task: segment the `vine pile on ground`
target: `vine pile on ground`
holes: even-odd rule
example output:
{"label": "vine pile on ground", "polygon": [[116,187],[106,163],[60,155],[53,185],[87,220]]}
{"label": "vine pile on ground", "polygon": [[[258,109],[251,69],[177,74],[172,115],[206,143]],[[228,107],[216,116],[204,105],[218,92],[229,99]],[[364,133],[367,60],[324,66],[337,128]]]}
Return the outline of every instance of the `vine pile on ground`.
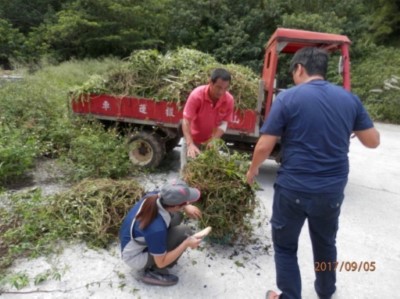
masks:
{"label": "vine pile on ground", "polygon": [[140,199],[144,191],[138,183],[132,180],[120,180],[102,179],[92,180],[86,179],[67,191],[59,194],[43,197],[40,189],[36,189],[26,192],[12,195],[2,200],[6,205],[0,206],[0,273],[6,269],[16,257],[29,256],[37,256],[51,252],[57,249],[56,243],[60,240],[78,240],[87,242],[90,246],[105,247],[117,238],[118,231],[124,217],[136,201]]}
{"label": "vine pile on ground", "polygon": [[236,152],[231,154],[225,150],[221,151],[224,145],[218,141],[212,148],[204,151],[195,159],[189,160],[183,171],[183,178],[189,185],[197,187],[201,190],[201,199],[198,203],[203,213],[203,217],[200,223],[201,228],[212,226],[212,232],[209,239],[217,243],[232,243],[237,240],[245,243],[249,242],[252,234],[252,228],[250,221],[255,209],[256,205],[255,193],[251,186],[246,183],[245,178],[245,174],[248,168],[249,159],[247,155]]}

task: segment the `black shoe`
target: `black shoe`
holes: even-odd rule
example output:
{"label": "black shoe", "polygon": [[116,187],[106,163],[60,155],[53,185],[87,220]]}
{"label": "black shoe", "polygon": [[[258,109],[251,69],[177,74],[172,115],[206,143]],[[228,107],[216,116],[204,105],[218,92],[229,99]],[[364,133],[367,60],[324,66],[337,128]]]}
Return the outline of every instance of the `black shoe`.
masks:
{"label": "black shoe", "polygon": [[177,276],[167,273],[160,273],[153,269],[147,269],[141,279],[141,281],[147,284],[162,286],[171,286],[177,284],[179,279]]}
{"label": "black shoe", "polygon": [[172,263],[167,266],[166,268],[170,269],[171,268],[175,266],[176,264],[177,266],[177,262],[176,261]]}

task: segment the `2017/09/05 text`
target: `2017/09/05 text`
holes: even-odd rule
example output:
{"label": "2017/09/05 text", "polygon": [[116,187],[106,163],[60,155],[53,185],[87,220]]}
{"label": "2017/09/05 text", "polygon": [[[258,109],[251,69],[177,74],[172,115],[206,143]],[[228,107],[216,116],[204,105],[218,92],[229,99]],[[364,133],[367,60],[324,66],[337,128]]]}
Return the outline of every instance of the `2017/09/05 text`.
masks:
{"label": "2017/09/05 text", "polygon": [[359,272],[363,271],[368,272],[374,272],[376,269],[376,262],[374,261],[358,261],[360,262],[354,261],[337,261],[335,262],[315,262],[315,271],[318,272],[332,271],[336,271],[343,272],[341,271],[352,272]]}

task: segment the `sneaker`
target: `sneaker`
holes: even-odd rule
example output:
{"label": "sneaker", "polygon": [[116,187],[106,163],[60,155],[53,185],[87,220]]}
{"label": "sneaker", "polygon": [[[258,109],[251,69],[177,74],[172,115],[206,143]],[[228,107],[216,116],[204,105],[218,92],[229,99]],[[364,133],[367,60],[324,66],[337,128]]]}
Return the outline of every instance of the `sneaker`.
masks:
{"label": "sneaker", "polygon": [[164,286],[171,286],[177,284],[177,283],[179,279],[177,276],[167,273],[160,273],[153,269],[147,269],[141,279],[141,281],[147,284],[153,285]]}
{"label": "sneaker", "polygon": [[280,295],[279,295],[275,292],[271,290],[270,290],[268,291],[267,291],[266,295],[266,299],[279,299]]}
{"label": "sneaker", "polygon": [[176,260],[175,262],[172,263],[167,266],[166,268],[170,269],[171,268],[178,264]]}

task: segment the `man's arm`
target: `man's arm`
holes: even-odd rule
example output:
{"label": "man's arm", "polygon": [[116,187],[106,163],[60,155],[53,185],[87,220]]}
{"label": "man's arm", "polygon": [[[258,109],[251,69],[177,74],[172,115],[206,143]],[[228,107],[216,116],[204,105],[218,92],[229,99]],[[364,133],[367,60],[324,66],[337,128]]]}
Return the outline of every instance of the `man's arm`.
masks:
{"label": "man's arm", "polygon": [[228,123],[227,121],[222,121],[221,125],[215,129],[213,135],[212,134],[212,139],[214,139],[221,138],[224,133],[225,133],[227,129]]}
{"label": "man's arm", "polygon": [[252,184],[254,182],[254,178],[258,175],[258,170],[260,166],[270,155],[276,143],[278,138],[277,136],[269,135],[265,134],[260,137],[258,141],[254,150],[253,155],[252,162],[246,175],[248,184]]}
{"label": "man's arm", "polygon": [[364,130],[358,131],[354,131],[354,133],[358,138],[363,145],[369,148],[375,148],[379,146],[380,142],[380,135],[378,131],[373,127],[372,128]]}
{"label": "man's arm", "polygon": [[183,118],[182,123],[182,131],[187,144],[189,145],[189,144],[193,143],[193,141],[190,130],[191,125],[191,121],[189,119],[185,118]]}
{"label": "man's arm", "polygon": [[200,154],[200,151],[194,143],[192,137],[190,128],[191,124],[191,120],[187,118],[183,118],[182,125],[182,129],[183,133],[187,146],[187,156],[191,157],[192,158],[196,157],[196,155]]}
{"label": "man's arm", "polygon": [[234,108],[234,104],[233,97],[229,94],[230,97],[232,97],[230,102],[228,102],[227,107],[227,113],[225,117],[223,119],[220,125],[216,128],[215,129],[213,133],[210,142],[212,139],[216,139],[221,138],[226,131],[228,126],[228,122],[232,121]]}

